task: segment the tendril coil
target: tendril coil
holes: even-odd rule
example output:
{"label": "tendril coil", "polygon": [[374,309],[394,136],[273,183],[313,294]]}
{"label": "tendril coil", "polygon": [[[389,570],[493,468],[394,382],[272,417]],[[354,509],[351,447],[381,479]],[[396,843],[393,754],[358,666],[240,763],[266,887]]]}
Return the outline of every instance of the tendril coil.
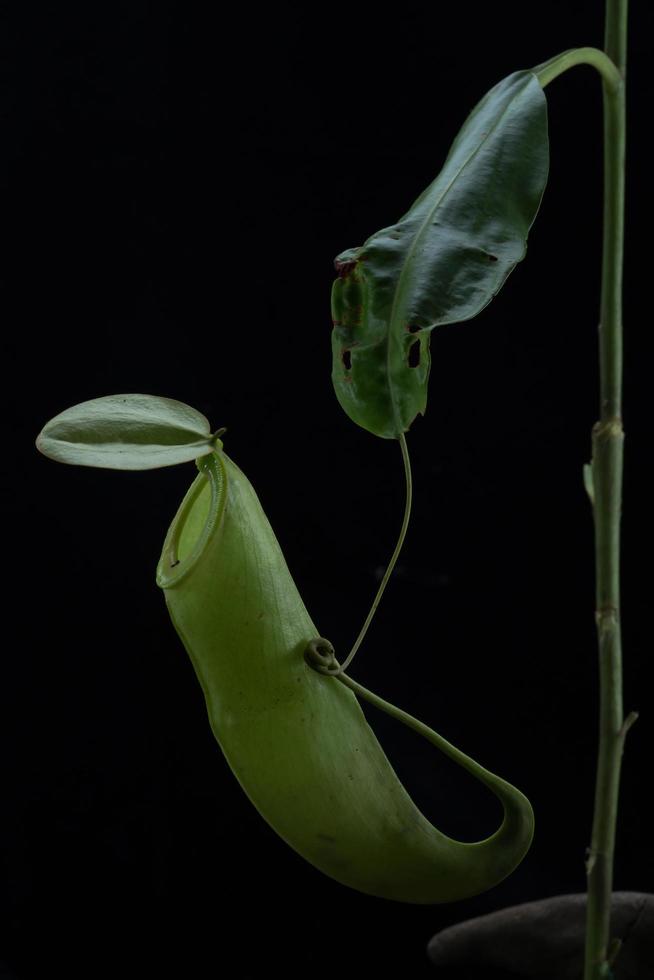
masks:
{"label": "tendril coil", "polygon": [[318,637],[311,640],[307,645],[304,652],[304,658],[306,663],[311,667],[318,672],[329,676],[342,675],[342,669],[335,656],[335,651],[333,646],[330,641],[322,637]]}

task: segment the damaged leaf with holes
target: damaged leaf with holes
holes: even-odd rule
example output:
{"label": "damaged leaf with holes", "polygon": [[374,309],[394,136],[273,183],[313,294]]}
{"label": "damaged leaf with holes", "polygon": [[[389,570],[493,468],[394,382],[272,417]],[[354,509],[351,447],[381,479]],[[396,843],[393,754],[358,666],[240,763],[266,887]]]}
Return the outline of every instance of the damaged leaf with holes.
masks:
{"label": "damaged leaf with holes", "polygon": [[508,76],[487,93],[468,118],[452,146],[442,171],[397,223],[374,234],[362,246],[340,253],[335,263],[338,276],[332,289],[332,343],[333,361],[332,378],[338,400],[352,421],[382,438],[398,438],[426,408],[430,362],[429,339],[433,327],[471,319],[489,303],[526,252],[527,235],[538,210],[547,179],[549,161],[546,100],[534,72],[521,71]]}

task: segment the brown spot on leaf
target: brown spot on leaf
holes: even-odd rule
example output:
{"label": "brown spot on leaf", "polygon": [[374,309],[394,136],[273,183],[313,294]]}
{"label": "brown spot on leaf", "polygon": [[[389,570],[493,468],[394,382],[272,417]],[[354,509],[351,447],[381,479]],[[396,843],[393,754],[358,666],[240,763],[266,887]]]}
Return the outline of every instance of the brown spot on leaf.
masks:
{"label": "brown spot on leaf", "polygon": [[334,263],[335,269],[339,278],[345,279],[356,266],[356,260],[340,261],[337,259]]}
{"label": "brown spot on leaf", "polygon": [[362,320],[363,314],[363,304],[358,304],[351,307],[349,312],[348,321],[350,326],[355,326],[360,325]]}

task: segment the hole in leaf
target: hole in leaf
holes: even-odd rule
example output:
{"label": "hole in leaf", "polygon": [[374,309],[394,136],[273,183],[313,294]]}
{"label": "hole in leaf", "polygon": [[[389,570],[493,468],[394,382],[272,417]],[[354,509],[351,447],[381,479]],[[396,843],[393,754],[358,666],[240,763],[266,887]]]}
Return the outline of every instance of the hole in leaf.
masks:
{"label": "hole in leaf", "polygon": [[410,346],[408,354],[408,363],[410,368],[418,368],[420,361],[420,340],[415,340]]}
{"label": "hole in leaf", "polygon": [[342,350],[342,361],[346,371],[349,371],[351,368],[351,350]]}
{"label": "hole in leaf", "polygon": [[496,255],[489,253],[488,252],[488,257],[489,261],[494,262],[498,261],[498,257]]}
{"label": "hole in leaf", "polygon": [[412,324],[407,327],[409,333],[414,334],[419,332],[421,328],[416,324]]}

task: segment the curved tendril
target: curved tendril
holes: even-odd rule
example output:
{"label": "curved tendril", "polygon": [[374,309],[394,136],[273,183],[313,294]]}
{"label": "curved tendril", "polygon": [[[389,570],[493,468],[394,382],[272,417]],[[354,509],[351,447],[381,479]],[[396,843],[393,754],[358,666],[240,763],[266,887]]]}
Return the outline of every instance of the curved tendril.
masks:
{"label": "curved tendril", "polygon": [[363,641],[397,561],[406,536],[410,518],[412,501],[412,478],[409,454],[404,434],[400,433],[399,440],[404,467],[406,486],[406,494],[404,514],[402,524],[397,543],[367,617],[359,634],[352,648],[341,666],[334,670],[322,671],[326,673],[343,673],[352,661]]}
{"label": "curved tendril", "polygon": [[[356,695],[425,738],[448,757],[491,790],[502,803],[505,813],[505,827],[510,807],[516,805],[515,793],[522,802],[518,803],[518,807],[527,807],[531,813],[528,801],[512,787],[503,780],[493,774],[421,721],[400,708],[392,704],[361,685],[343,672],[336,659],[334,649],[329,640],[319,637],[309,642],[304,652],[304,659],[311,668],[324,675],[332,676]],[[509,794],[514,794],[513,800]]]}
{"label": "curved tendril", "polygon": [[309,642],[304,652],[304,658],[307,664],[319,673],[330,675],[334,675],[340,673],[342,669],[336,660],[334,648],[330,641],[322,637],[317,637]]}

